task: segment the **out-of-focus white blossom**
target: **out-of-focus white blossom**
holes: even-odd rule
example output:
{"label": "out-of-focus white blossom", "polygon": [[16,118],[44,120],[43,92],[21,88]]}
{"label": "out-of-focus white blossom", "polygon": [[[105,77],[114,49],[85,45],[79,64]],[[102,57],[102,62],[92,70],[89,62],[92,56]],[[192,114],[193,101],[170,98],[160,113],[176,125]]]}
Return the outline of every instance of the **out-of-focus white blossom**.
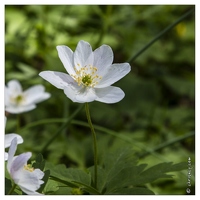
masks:
{"label": "out-of-focus white blossom", "polygon": [[45,93],[45,89],[43,85],[37,85],[33,86],[28,89],[24,91],[23,91],[20,83],[16,80],[10,80],[5,87],[5,110],[10,113],[16,114],[26,112],[34,109],[35,107],[36,109],[36,103],[38,103],[47,99],[50,97],[50,94],[46,92]]}

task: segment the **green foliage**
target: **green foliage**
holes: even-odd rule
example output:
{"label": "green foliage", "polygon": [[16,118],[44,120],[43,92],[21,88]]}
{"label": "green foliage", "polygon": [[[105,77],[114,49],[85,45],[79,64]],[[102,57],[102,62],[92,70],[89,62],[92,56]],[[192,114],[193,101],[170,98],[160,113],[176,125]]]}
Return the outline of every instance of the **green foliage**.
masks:
{"label": "green foliage", "polygon": [[42,172],[43,171],[45,164],[45,160],[43,158],[42,154],[38,154],[35,161],[32,166],[35,168],[39,168]]}
{"label": "green foliage", "polygon": [[187,163],[171,164],[173,163],[162,163],[158,164],[146,169],[147,164],[139,164],[138,166],[137,159],[133,154],[133,150],[127,149],[122,149],[113,153],[105,155],[101,162],[101,166],[98,167],[98,177],[97,188],[95,189],[93,184],[94,172],[94,167],[90,167],[88,173],[83,170],[72,168],[67,168],[63,165],[59,165],[55,166],[49,163],[47,163],[46,169],[50,170],[50,183],[48,183],[44,190],[45,194],[58,194],[58,189],[60,194],[102,194],[106,195],[111,194],[137,194],[135,195],[143,194],[150,195],[155,193],[146,187],[146,183],[151,183],[158,179],[168,178],[168,179],[173,177],[165,173],[170,172],[183,170],[187,168]]}
{"label": "green foliage", "polygon": [[11,190],[12,186],[11,180],[10,180],[6,178],[5,179],[5,194],[9,194],[7,193]]}

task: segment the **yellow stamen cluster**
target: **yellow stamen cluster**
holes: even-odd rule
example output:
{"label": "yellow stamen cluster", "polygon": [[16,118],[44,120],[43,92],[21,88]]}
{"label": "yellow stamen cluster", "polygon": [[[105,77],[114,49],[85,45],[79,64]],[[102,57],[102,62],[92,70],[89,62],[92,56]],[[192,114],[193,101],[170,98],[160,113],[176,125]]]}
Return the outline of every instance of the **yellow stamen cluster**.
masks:
{"label": "yellow stamen cluster", "polygon": [[[89,65],[89,66],[87,65],[83,67],[81,67],[78,71],[75,65],[74,69],[76,73],[75,75],[71,75],[72,79],[73,77],[76,82],[77,82],[80,87],[81,85],[87,87],[93,87],[99,83],[97,82],[103,78],[97,74],[96,75],[97,69],[97,68],[93,66]],[[77,64],[77,66],[80,66],[80,64]]]}
{"label": "yellow stamen cluster", "polygon": [[34,169],[29,163],[28,165],[24,165],[24,169],[29,171],[32,172],[34,171]]}

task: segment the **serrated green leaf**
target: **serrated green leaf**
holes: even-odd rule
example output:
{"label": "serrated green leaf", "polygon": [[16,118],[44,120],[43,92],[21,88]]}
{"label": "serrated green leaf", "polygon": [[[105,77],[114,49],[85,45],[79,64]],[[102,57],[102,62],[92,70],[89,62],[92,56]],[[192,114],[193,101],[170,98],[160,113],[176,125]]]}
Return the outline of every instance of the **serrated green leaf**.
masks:
{"label": "serrated green leaf", "polygon": [[43,158],[42,154],[38,154],[36,158],[36,162],[34,162],[32,166],[35,168],[39,168],[42,172],[44,170],[45,164],[45,160]]}
{"label": "serrated green leaf", "polygon": [[119,171],[119,169],[122,169],[127,167],[127,165],[131,165],[134,164],[134,166],[137,162],[137,159],[135,158],[134,157],[133,151],[129,149],[121,149],[123,150],[119,150],[114,153],[106,155],[104,161],[104,168],[107,174],[107,180],[112,179],[112,177],[116,175]]}
{"label": "serrated green leaf", "polygon": [[78,187],[76,183],[75,185],[73,182],[77,182],[82,183],[88,185],[90,185],[91,181],[91,177],[89,173],[87,173],[84,171],[80,169],[70,168],[66,168],[66,166],[62,164],[54,166],[48,163],[46,166],[46,169],[50,169],[51,173],[50,176],[54,178],[53,179],[63,183],[71,187]]}
{"label": "serrated green leaf", "polygon": [[142,172],[147,165],[146,164],[142,164],[137,166],[132,166],[121,169],[119,169],[119,172],[109,180],[108,181],[106,185],[107,191],[112,191],[116,188],[121,188],[132,185],[137,185],[137,179],[138,175]]}
{"label": "serrated green leaf", "polygon": [[[97,189],[100,193],[104,192],[102,191],[103,189],[105,184],[106,178],[106,174],[104,173],[106,173],[104,169],[102,167],[98,166],[97,169]],[[94,166],[91,167],[87,170],[89,170],[91,174],[92,180],[94,183]]]}
{"label": "serrated green leaf", "polygon": [[36,162],[40,162],[39,163],[43,161],[44,160],[42,155],[43,154],[39,153],[36,158]]}
{"label": "serrated green leaf", "polygon": [[[146,166],[146,164],[141,164],[143,165],[136,166],[137,162],[137,160],[134,156],[133,151],[129,149],[120,149],[114,153],[105,155],[105,157],[103,163],[103,167],[98,167],[98,171],[97,188],[103,195],[105,192],[109,192],[114,191],[118,188],[120,188],[131,185],[136,176],[143,171]],[[91,173],[92,177],[94,177],[94,172],[93,167],[89,168],[89,169]]]}
{"label": "serrated green leaf", "polygon": [[[170,163],[161,163],[149,168],[145,170],[148,164],[143,164],[137,165],[137,161],[133,156],[133,150],[124,149],[126,150],[121,150],[111,154],[106,155],[103,164],[102,168],[98,167],[98,171],[97,188],[101,194],[121,194],[127,194],[143,194],[153,194],[153,192],[148,189],[139,187],[137,186],[142,186],[147,183],[150,183],[158,179],[163,178],[170,178],[173,176],[166,174],[168,172],[177,171],[187,168],[185,163],[174,164]],[[89,168],[89,169],[93,178],[94,175],[93,168]],[[137,188],[135,190],[132,188]]]}
{"label": "serrated green leaf", "polygon": [[145,184],[146,183],[150,183],[158,179],[163,178],[171,178],[172,176],[165,173],[170,172],[183,170],[187,168],[187,164],[186,163],[182,163],[174,164],[171,162],[169,163],[161,163],[151,167],[144,171],[138,176],[137,181],[137,185]]}

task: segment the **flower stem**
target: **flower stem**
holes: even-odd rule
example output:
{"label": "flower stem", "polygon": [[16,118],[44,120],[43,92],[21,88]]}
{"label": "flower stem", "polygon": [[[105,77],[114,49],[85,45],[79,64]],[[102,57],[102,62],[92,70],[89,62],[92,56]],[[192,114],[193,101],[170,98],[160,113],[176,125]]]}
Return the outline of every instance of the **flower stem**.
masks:
{"label": "flower stem", "polygon": [[7,195],[11,195],[14,191],[17,185],[15,183],[9,191]]}
{"label": "flower stem", "polygon": [[155,42],[163,36],[163,35],[174,27],[188,16],[192,13],[194,12],[195,8],[190,9],[187,13],[186,13],[183,15],[177,20],[173,23],[171,24],[163,30],[157,35],[147,44],[139,51],[126,62],[130,62],[129,63],[133,61],[141,54],[147,49]]}
{"label": "flower stem", "polygon": [[89,107],[88,103],[85,103],[85,109],[88,122],[89,125],[92,133],[93,139],[94,156],[94,186],[97,190],[97,142],[96,135],[91,119],[90,114]]}

